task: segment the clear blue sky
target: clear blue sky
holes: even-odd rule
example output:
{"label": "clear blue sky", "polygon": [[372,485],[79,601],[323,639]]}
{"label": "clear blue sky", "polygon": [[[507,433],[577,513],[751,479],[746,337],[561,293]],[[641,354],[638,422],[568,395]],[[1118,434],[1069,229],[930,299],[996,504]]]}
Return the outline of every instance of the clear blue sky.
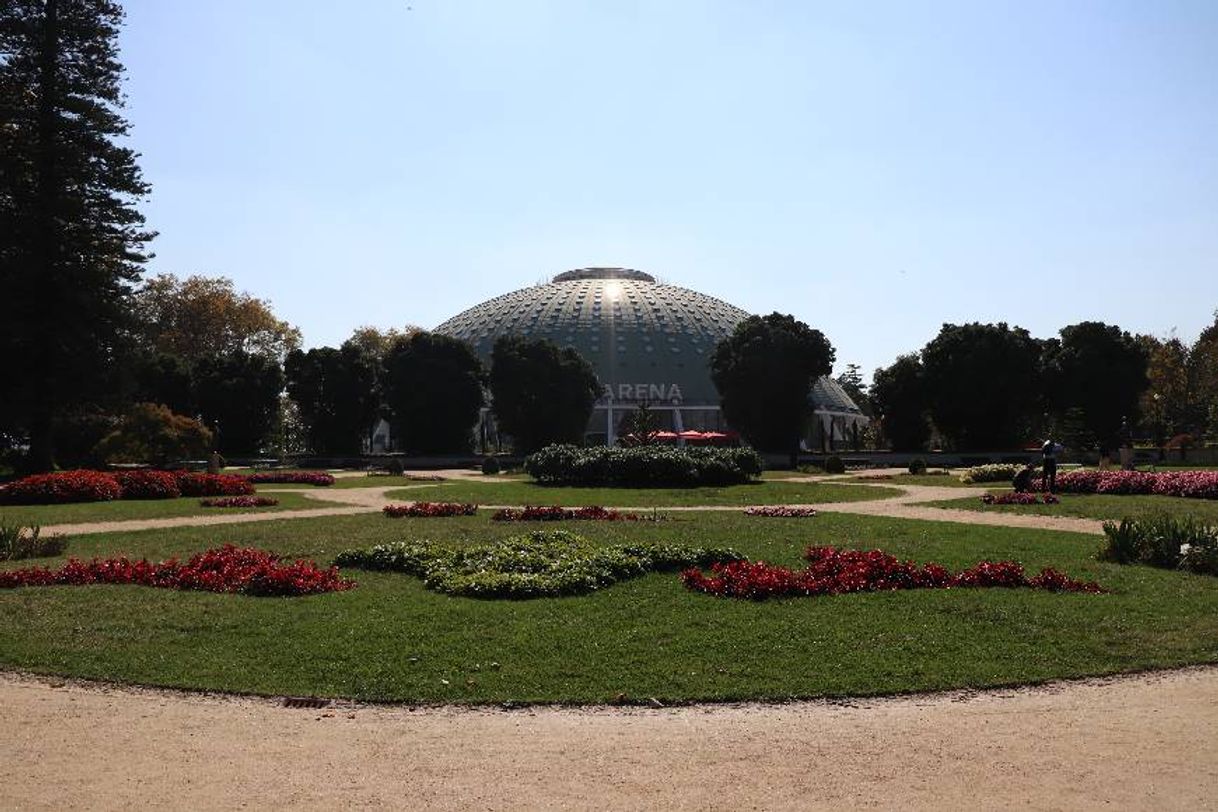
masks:
{"label": "clear blue sky", "polygon": [[942,322],[1007,320],[1043,337],[1080,320],[1098,318],[1134,331],[1194,338],[1218,307],[1218,2],[1197,2],[825,3],[789,2],[371,0],[357,4],[305,0],[127,0],[128,21],[122,37],[132,135],[154,193],[144,210],[158,237],[151,272],[226,274],[303,330],[306,346],[337,345],[358,325],[430,327],[475,303],[575,267],[610,264],[638,268],[760,313],[787,311],[823,330],[837,348],[838,370],[855,361],[868,373],[932,339]]}

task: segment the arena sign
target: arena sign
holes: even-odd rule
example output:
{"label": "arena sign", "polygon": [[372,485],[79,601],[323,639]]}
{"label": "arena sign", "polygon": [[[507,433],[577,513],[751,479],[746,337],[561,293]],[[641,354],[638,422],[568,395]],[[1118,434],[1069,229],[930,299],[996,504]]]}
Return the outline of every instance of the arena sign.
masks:
{"label": "arena sign", "polygon": [[679,406],[683,401],[683,395],[680,386],[675,383],[620,383],[615,385],[605,384],[603,392],[603,399],[611,402],[624,403],[671,403]]}

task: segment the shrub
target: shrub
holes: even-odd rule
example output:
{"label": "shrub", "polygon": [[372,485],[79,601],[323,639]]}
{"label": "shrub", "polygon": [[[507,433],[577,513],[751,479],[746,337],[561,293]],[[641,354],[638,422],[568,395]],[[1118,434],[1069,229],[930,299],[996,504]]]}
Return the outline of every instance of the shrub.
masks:
{"label": "shrub", "polygon": [[760,562],[740,561],[713,564],[709,577],[696,567],[681,572],[681,579],[687,588],[717,596],[759,600],[774,597],[831,595],[854,592],[868,592],[926,588],[983,587],[1026,587],[1061,592],[1103,592],[1097,583],[1071,579],[1056,570],[1044,569],[1036,578],[1027,578],[1021,565],[1013,561],[983,562],[955,574],[934,562],[920,566],[911,561],[901,561],[880,550],[861,551],[829,547],[808,547],[804,556],[809,566],[799,571]]}
{"label": "shrub", "polygon": [[320,487],[332,486],[336,480],[330,473],[311,471],[266,471],[248,475],[244,478],[255,484],[305,484]]}
{"label": "shrub", "polygon": [[744,514],[752,516],[788,518],[797,517],[813,517],[817,515],[817,511],[813,508],[809,507],[775,506],[754,506],[745,508]]}
{"label": "shrub", "polygon": [[995,482],[1011,482],[1021,466],[1013,464],[987,464],[968,468],[959,474],[959,480],[965,484],[975,484]]}
{"label": "shrub", "polygon": [[41,527],[37,525],[31,526],[26,533],[21,525],[0,525],[0,560],[16,560],[60,555],[67,547],[67,538],[62,535],[41,536]]}
{"label": "shrub", "polygon": [[601,521],[639,521],[645,518],[637,514],[620,512],[597,506],[574,508],[566,508],[558,506],[527,506],[522,509],[502,508],[492,515],[492,520],[512,522],[525,521],[568,521],[572,520]]}
{"label": "shrub", "polygon": [[201,507],[226,508],[250,508],[274,506],[278,505],[278,499],[259,496],[231,496],[229,497],[218,497],[201,499],[199,503]]}
{"label": "shrub", "polygon": [[525,470],[538,481],[547,484],[629,487],[678,487],[741,484],[759,476],[763,466],[762,458],[751,448],[679,447],[652,445],[624,448],[598,446],[585,448],[569,445],[552,445],[528,457],[525,462]]}
{"label": "shrub", "polygon": [[916,475],[924,474],[928,466],[923,458],[915,458],[908,464],[908,473]]}
{"label": "shrub", "polygon": [[112,475],[121,487],[121,498],[125,500],[162,499],[178,498],[182,495],[175,474],[166,471],[144,470],[114,472]]}
{"label": "shrub", "polygon": [[499,474],[501,470],[501,466],[499,461],[496,457],[488,456],[482,461],[481,468],[481,472],[485,475],[495,475]]}
{"label": "shrub", "polygon": [[467,515],[475,515],[477,511],[477,504],[453,503],[447,503],[417,502],[412,504],[398,505],[391,504],[383,507],[383,514],[389,518],[412,517],[449,517]]}
{"label": "shrub", "polygon": [[1034,493],[1007,492],[999,494],[987,493],[980,497],[982,503],[989,505],[1016,505],[1057,504],[1061,501],[1054,495],[1049,493],[1041,495]]}
{"label": "shrub", "polygon": [[58,504],[117,500],[122,496],[121,487],[112,475],[101,472],[85,470],[73,470],[24,477],[0,488],[0,502],[7,504],[25,505],[32,504]]}
{"label": "shrub", "polygon": [[133,584],[159,588],[234,593],[255,596],[296,596],[346,590],[354,587],[356,583],[341,577],[335,568],[321,569],[313,562],[301,560],[290,564],[283,563],[272,553],[251,548],[238,548],[230,544],[197,554],[184,564],[174,559],[159,563],[151,563],[146,560],[132,561],[126,558],[94,559],[87,563],[73,558],[56,571],[38,567],[0,571],[0,588],[35,586],[107,584]]}
{"label": "shrub", "polygon": [[404,472],[404,466],[401,460],[397,458],[393,458],[386,464],[385,469],[390,475],[397,476],[401,476]]}
{"label": "shrub", "polygon": [[844,462],[838,455],[834,455],[827,458],[825,462],[824,469],[827,474],[844,474],[847,470]]}
{"label": "shrub", "polygon": [[255,487],[246,477],[235,475],[213,474],[178,471],[174,472],[181,495],[189,497],[216,496],[232,496],[249,495],[255,493]]}
{"label": "shrub", "polygon": [[118,427],[99,442],[95,454],[108,462],[147,462],[162,464],[177,459],[203,457],[212,446],[212,432],[194,418],[173,413],[167,406],[151,403],[139,403],[132,406],[122,419]]}
{"label": "shrub", "polygon": [[1120,523],[1106,522],[1102,525],[1106,540],[1098,558],[1121,564],[1139,563],[1161,568],[1180,568],[1203,574],[1218,575],[1218,526],[1190,516],[1176,517],[1166,514],[1159,514],[1141,519],[1124,518]]}
{"label": "shrub", "polygon": [[600,547],[569,531],[536,531],[465,549],[445,549],[427,541],[381,545],[368,549],[343,552],[334,561],[339,566],[402,572],[422,578],[426,587],[449,594],[481,598],[531,598],[585,593],[646,573],[740,559],[739,554],[731,550],[631,544]]}

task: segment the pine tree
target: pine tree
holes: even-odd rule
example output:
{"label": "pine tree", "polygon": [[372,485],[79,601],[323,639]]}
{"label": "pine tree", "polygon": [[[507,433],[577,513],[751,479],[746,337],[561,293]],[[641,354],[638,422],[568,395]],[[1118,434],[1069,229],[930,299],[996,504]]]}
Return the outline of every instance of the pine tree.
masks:
{"label": "pine tree", "polygon": [[53,465],[55,420],[58,415],[105,395],[107,378],[114,374],[128,320],[130,294],[147,257],[142,248],[152,237],[134,204],[148,193],[132,150],[116,143],[128,133],[128,124],[120,114],[123,103],[117,35],[124,16],[120,5],[109,0],[0,0],[0,308],[0,377],[6,394],[0,407],[0,428],[28,432],[31,468],[46,470]]}

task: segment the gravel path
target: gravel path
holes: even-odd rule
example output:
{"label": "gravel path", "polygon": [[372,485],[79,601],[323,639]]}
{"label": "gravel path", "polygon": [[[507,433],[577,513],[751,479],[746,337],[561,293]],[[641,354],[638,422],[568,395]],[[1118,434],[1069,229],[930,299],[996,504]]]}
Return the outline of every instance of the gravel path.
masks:
{"label": "gravel path", "polygon": [[[882,487],[902,490],[902,495],[877,500],[860,502],[818,503],[800,506],[824,511],[920,520],[1065,531],[1092,534],[1102,534],[1101,520],[998,512],[988,512],[926,507],[918,503],[956,499],[969,494],[960,488],[941,486],[904,485],[880,481],[875,486],[858,483],[863,487]],[[308,491],[260,488],[259,493],[291,492],[328,503],[326,507],[259,513],[243,513],[56,525],[42,527],[42,532],[75,535],[182,527],[222,525],[252,522],[291,520],[378,512],[388,501],[384,495],[391,490],[435,488],[435,483]],[[666,512],[701,511],[740,511],[744,506],[678,506],[660,508]],[[619,510],[645,512],[653,510],[651,506],[607,506]],[[793,481],[833,482],[835,477],[806,477]],[[480,505],[487,509],[520,506]],[[479,474],[476,480],[472,474],[469,481],[488,481]]]}
{"label": "gravel path", "polygon": [[995,692],[934,694],[895,699],[654,709],[538,709],[512,711],[341,705],[321,710],[288,709],[273,701],[103,687],[0,674],[0,807],[25,809],[230,808],[579,809],[821,809],[845,808],[942,809],[1214,809],[1218,780],[1218,668],[1197,669]]}

